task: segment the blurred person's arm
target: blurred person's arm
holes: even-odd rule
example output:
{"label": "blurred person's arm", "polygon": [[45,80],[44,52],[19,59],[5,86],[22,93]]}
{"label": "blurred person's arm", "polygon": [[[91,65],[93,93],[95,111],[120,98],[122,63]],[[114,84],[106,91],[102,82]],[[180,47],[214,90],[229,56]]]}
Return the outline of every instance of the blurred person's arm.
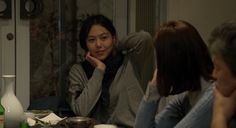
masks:
{"label": "blurred person's arm", "polygon": [[160,112],[157,111],[161,97],[157,89],[156,82],[156,77],[157,73],[155,70],[153,77],[153,78],[149,83],[147,87],[146,92],[141,102],[140,103],[139,107],[135,121],[135,125],[134,128],[173,128],[181,118],[183,108],[182,107],[184,102],[186,98],[186,93],[181,93],[183,94],[176,95],[176,97],[172,99],[170,103]]}

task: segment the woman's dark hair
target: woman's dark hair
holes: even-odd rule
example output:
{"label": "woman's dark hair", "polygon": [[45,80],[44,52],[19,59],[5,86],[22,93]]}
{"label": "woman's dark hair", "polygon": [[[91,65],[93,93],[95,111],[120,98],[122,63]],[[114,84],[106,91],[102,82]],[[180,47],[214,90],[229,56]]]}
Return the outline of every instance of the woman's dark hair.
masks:
{"label": "woman's dark hair", "polygon": [[[98,111],[94,109],[100,109],[99,112],[101,114],[105,115],[105,117],[99,121],[101,121],[101,123],[105,123],[109,118],[108,110],[110,103],[110,95],[109,90],[110,86],[113,81],[120,66],[122,65],[123,61],[123,54],[120,53],[122,52],[117,52],[116,54],[108,56],[103,62],[106,66],[106,68],[102,82],[102,85],[101,90],[102,88],[101,94],[97,103],[96,104],[97,107],[93,107],[95,108],[91,111]],[[84,20],[81,27],[79,35],[80,46],[86,51],[88,51],[87,45],[86,44],[89,32],[91,29],[93,25],[99,25],[105,28],[109,31],[113,38],[116,38],[117,36],[116,30],[114,26],[113,25],[112,21],[103,15],[99,14],[95,15],[93,15]],[[94,67],[86,60],[82,62],[82,64],[83,68],[88,78],[89,79],[94,71]],[[94,112],[90,113],[93,114],[93,113]]]}
{"label": "woman's dark hair", "polygon": [[96,15],[92,15],[88,17],[88,18],[83,21],[79,34],[79,39],[80,45],[83,49],[87,51],[88,50],[86,45],[86,41],[88,36],[88,34],[93,25],[100,25],[104,27],[111,33],[112,37],[116,37],[116,30],[111,20],[104,16],[105,15],[98,14]]}
{"label": "woman's dark hair", "polygon": [[212,54],[217,54],[221,55],[223,59],[229,68],[231,72],[235,77],[236,75],[236,21],[232,20],[223,23],[214,29],[211,34],[209,41],[209,47]]}
{"label": "woman's dark hair", "polygon": [[207,47],[197,30],[190,24],[187,21],[170,21],[161,25],[159,29],[156,34],[155,41],[155,45],[157,56],[156,54],[157,60],[157,68],[158,72],[157,77],[157,87],[159,92],[161,96],[167,96],[171,94],[177,94],[186,91],[193,91],[201,89],[201,78],[208,80],[212,79],[213,64]]}

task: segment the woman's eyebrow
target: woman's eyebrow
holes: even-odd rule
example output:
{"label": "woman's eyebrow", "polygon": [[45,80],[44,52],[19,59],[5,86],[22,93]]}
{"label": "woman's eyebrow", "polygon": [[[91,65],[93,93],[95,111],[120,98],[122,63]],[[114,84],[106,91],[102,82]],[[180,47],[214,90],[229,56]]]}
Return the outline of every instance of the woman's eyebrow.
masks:
{"label": "woman's eyebrow", "polygon": [[106,35],[110,35],[109,34],[108,32],[105,32],[101,33],[97,35],[88,35],[88,37],[94,37]]}

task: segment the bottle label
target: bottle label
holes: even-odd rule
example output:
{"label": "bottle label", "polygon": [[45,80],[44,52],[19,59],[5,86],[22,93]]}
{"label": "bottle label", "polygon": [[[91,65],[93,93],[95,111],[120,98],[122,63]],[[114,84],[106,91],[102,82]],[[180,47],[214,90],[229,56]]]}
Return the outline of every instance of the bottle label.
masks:
{"label": "bottle label", "polygon": [[0,128],[4,128],[4,115],[0,115]]}

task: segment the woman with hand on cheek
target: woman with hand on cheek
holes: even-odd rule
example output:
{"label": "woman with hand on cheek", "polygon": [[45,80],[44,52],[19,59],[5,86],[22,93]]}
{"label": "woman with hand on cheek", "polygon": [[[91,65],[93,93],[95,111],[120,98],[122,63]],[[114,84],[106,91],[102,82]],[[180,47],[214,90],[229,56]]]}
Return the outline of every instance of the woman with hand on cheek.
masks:
{"label": "woman with hand on cheek", "polygon": [[216,78],[216,86],[214,89],[214,104],[213,111],[212,128],[235,128],[236,126],[236,22],[234,21],[228,21],[215,28],[212,33],[211,36],[209,43],[209,47],[212,54],[212,55],[214,66],[213,76]]}
{"label": "woman with hand on cheek", "polygon": [[70,99],[69,102],[72,109],[76,115],[90,117],[95,119],[101,123],[115,124],[119,127],[129,128],[133,127],[138,106],[143,96],[146,85],[151,78],[155,68],[154,53],[154,48],[151,35],[149,33],[142,31],[130,34],[120,41],[118,40],[116,31],[111,21],[106,17],[102,15],[92,15],[85,20],[82,25],[79,36],[80,45],[86,52],[85,60],[76,64],[71,68],[69,76],[70,83],[69,90],[69,95]]}

